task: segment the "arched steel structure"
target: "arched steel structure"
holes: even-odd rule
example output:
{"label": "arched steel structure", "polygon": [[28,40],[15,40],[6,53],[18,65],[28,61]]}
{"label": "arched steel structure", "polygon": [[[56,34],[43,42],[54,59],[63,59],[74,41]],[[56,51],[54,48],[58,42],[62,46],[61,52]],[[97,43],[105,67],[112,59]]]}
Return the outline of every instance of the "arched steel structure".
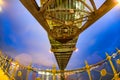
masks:
{"label": "arched steel structure", "polygon": [[64,70],[66,67],[71,56],[73,52],[76,48],[75,46],[79,35],[82,32],[95,22],[109,11],[117,4],[117,1],[115,0],[105,0],[103,4],[102,3],[100,7],[96,7],[97,3],[96,5],[95,0],[88,0],[89,2],[89,3],[84,0],[41,0],[41,6],[39,7],[35,0],[20,0],[22,3],[29,11],[41,25],[46,31],[47,31],[48,35],[51,45],[51,50],[54,54],[56,58],[58,65],[60,69],[60,70]]}

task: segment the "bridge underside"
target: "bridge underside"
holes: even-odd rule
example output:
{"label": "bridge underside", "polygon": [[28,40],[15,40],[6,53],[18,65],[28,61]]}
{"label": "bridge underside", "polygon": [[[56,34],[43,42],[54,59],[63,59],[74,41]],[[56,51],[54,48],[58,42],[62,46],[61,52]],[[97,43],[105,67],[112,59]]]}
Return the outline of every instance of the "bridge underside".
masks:
{"label": "bridge underside", "polygon": [[54,39],[50,37],[49,38],[51,45],[51,51],[54,52],[55,57],[57,61],[58,65],[60,69],[60,70],[64,70],[66,67],[72,54],[75,49],[76,51],[76,47],[75,47],[78,37],[76,37],[76,38],[65,43],[61,43],[58,41],[57,41]]}
{"label": "bridge underside", "polygon": [[[101,5],[98,9],[96,6],[95,0],[89,0],[90,4],[91,2],[91,6],[84,0],[41,0],[41,2],[42,6],[40,8],[37,4],[35,0],[20,0],[22,3],[36,19],[47,32],[49,36],[48,35],[51,45],[51,50],[54,54],[55,56],[60,69],[63,70],[65,69],[71,56],[73,52],[76,48],[75,47],[79,34],[82,32],[95,22],[109,11],[117,4],[116,0],[105,0],[105,2],[101,4]],[[75,4],[77,5],[72,5]]]}

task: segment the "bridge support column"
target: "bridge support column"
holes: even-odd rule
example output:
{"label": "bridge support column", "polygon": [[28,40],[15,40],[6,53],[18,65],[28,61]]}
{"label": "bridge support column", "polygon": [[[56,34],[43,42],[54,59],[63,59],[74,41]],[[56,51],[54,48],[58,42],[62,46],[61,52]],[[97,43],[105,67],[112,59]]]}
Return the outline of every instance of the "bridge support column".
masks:
{"label": "bridge support column", "polygon": [[56,65],[53,65],[52,70],[53,78],[52,76],[53,79],[51,80],[56,80]]}
{"label": "bridge support column", "polygon": [[62,70],[60,76],[60,80],[65,80],[64,70]]}

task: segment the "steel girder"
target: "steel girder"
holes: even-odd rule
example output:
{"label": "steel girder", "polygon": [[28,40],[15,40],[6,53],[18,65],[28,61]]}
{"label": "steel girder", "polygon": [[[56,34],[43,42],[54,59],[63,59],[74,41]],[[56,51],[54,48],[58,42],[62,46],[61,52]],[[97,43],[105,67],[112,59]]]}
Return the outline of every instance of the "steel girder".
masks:
{"label": "steel girder", "polygon": [[[53,52],[55,56],[60,69],[63,70],[65,69],[72,54],[75,49],[75,47],[79,34],[89,27],[94,23],[100,18],[113,8],[117,3],[115,0],[107,0],[102,4],[100,8],[97,9],[95,2],[95,0],[90,0],[91,6],[92,4],[93,9],[86,3],[82,0],[78,0],[76,1],[80,1],[83,5],[89,9],[90,13],[90,14],[87,18],[86,22],[79,28],[75,28],[74,35],[70,35],[66,37],[60,37],[60,39],[55,38],[58,37],[53,35],[57,33],[53,33],[55,32],[50,29],[50,28],[47,21],[46,20],[45,15],[44,17],[44,13],[48,6],[52,4],[56,0],[49,0],[41,7],[38,6],[35,0],[20,0],[22,3],[29,11],[41,25],[47,32],[49,36],[49,38],[51,45],[51,49]],[[72,48],[67,47],[69,46]],[[66,46],[66,47],[64,46],[65,44]],[[82,17],[81,19],[83,19]]]}

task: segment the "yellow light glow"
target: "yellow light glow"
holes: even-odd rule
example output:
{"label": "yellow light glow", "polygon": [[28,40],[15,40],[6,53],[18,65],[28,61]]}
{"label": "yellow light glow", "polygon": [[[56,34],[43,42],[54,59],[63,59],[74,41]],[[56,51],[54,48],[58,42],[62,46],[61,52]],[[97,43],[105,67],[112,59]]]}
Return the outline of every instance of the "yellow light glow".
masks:
{"label": "yellow light glow", "polygon": [[118,4],[120,4],[120,0],[117,0]]}
{"label": "yellow light glow", "polygon": [[4,5],[4,1],[2,0],[0,0],[0,5]]}
{"label": "yellow light glow", "polygon": [[120,66],[120,59],[117,59],[116,63],[117,61],[117,65],[118,63]]}
{"label": "yellow light glow", "polygon": [[78,48],[77,49],[76,47],[75,52],[78,52]]}
{"label": "yellow light glow", "polygon": [[50,49],[49,52],[49,53],[53,53]]}
{"label": "yellow light glow", "polygon": [[3,0],[0,0],[0,12],[4,11],[3,10],[2,6],[3,8],[5,4],[5,2]]}

